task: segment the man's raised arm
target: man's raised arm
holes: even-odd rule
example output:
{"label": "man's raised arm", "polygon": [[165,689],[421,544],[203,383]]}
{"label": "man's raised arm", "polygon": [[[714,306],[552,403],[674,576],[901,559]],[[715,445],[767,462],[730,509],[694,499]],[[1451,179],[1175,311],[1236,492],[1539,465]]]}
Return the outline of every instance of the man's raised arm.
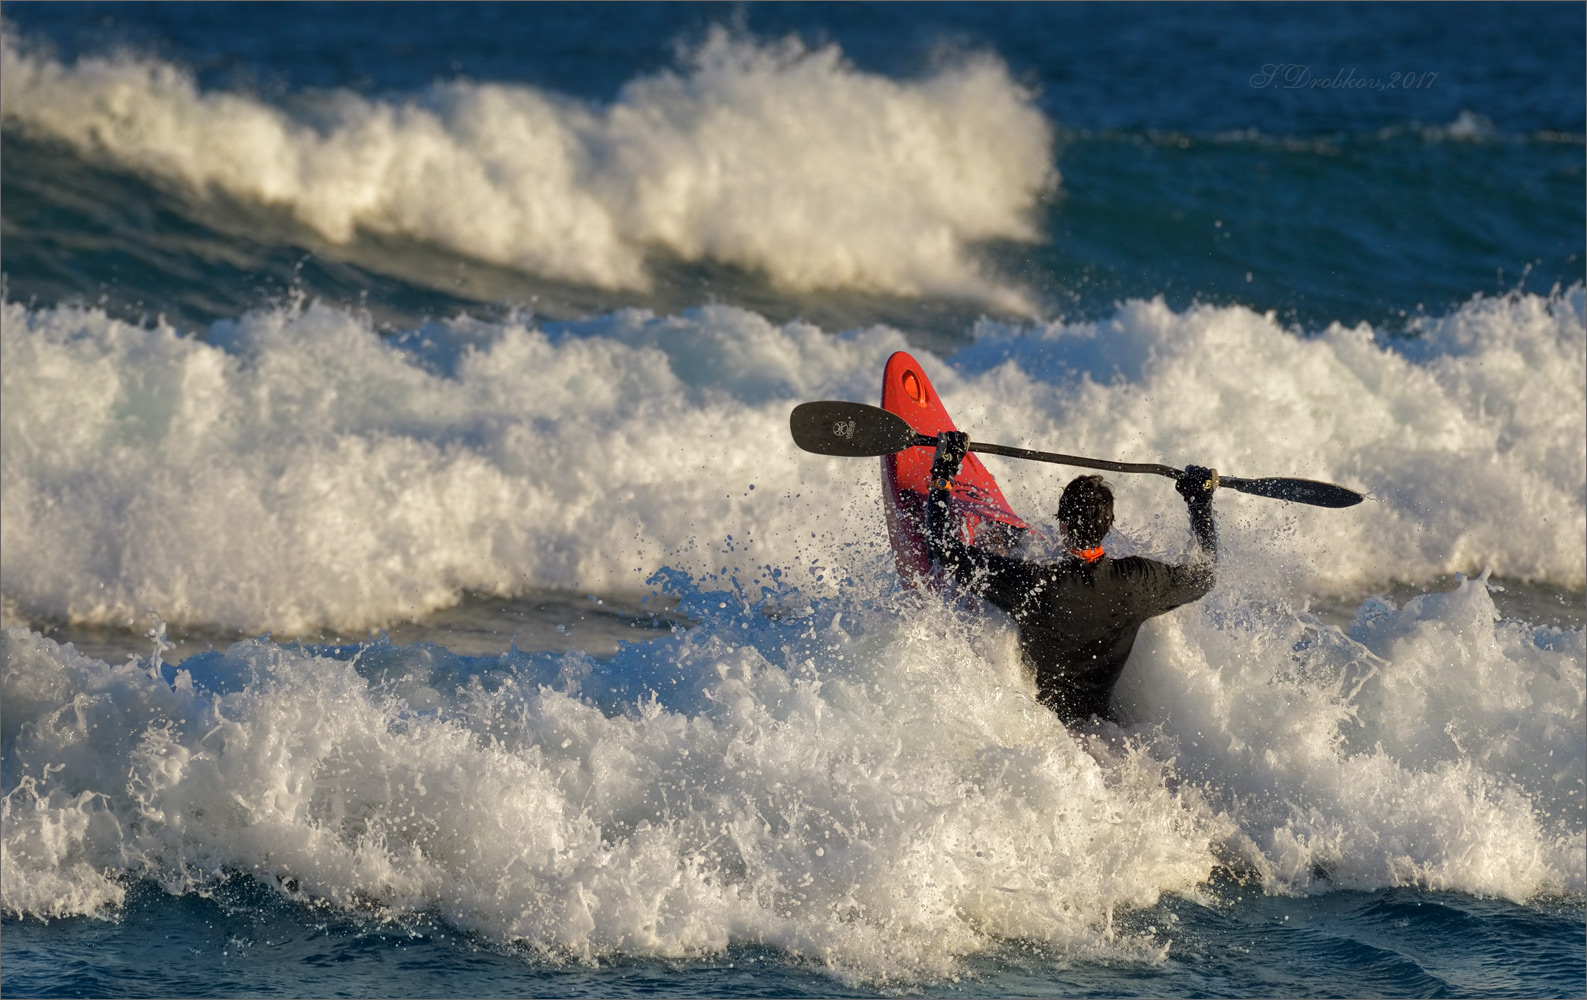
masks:
{"label": "man's raised arm", "polygon": [[1216,565],[1219,553],[1218,537],[1212,509],[1212,496],[1218,485],[1218,477],[1215,470],[1193,465],[1185,467],[1176,480],[1176,489],[1186,501],[1189,512],[1192,531],[1201,552],[1195,562],[1205,562],[1212,566]]}

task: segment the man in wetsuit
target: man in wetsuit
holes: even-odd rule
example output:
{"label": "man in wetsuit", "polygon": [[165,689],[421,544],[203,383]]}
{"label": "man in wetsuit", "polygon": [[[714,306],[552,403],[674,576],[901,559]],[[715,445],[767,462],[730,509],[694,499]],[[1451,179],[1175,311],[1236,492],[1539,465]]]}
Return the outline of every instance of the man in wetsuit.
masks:
{"label": "man in wetsuit", "polygon": [[1216,472],[1196,465],[1185,468],[1175,485],[1186,501],[1199,552],[1183,566],[1141,557],[1110,558],[1101,545],[1113,522],[1113,493],[1100,476],[1081,476],[1069,483],[1059,501],[1058,520],[1069,550],[1056,562],[1029,562],[966,544],[948,500],[967,449],[968,436],[960,431],[938,434],[926,515],[926,537],[933,560],[958,582],[1008,613],[1017,624],[1022,656],[1035,673],[1039,698],[1068,725],[1109,718],[1110,695],[1127,661],[1139,629],[1146,620],[1203,597],[1213,586],[1218,547],[1211,498],[1217,484]]}

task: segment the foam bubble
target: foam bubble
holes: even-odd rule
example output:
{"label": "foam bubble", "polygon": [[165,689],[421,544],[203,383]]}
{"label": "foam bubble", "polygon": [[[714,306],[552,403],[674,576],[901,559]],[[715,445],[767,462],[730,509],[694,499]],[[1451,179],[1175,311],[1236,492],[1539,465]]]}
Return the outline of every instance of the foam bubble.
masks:
{"label": "foam bubble", "polygon": [[236,93],[200,91],[189,74],[166,62],[125,56],[84,58],[69,66],[26,50],[10,32],[4,34],[0,110],[6,121],[161,178],[287,209],[326,239],[344,244],[362,231],[412,236],[474,257],[558,279],[616,289],[645,289],[647,247],[660,246],[687,260],[710,259],[763,272],[773,283],[795,290],[844,287],[898,294],[962,296],[1015,312],[1030,312],[1022,293],[983,277],[966,250],[976,240],[1035,238],[1029,214],[1054,181],[1050,125],[993,57],[970,57],[919,81],[899,82],[857,71],[832,47],[808,50],[794,42],[758,45],[716,31],[680,70],[634,79],[609,106],[597,107],[517,84],[442,82],[410,98],[369,99],[344,91],[302,97],[291,111]]}

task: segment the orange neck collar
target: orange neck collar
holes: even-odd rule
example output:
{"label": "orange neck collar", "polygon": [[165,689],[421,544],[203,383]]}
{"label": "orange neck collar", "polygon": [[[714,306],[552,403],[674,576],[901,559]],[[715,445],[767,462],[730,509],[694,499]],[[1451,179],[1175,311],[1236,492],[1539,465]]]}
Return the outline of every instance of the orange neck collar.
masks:
{"label": "orange neck collar", "polygon": [[1070,548],[1070,553],[1086,563],[1094,563],[1104,556],[1104,548],[1100,545],[1086,549],[1082,549]]}

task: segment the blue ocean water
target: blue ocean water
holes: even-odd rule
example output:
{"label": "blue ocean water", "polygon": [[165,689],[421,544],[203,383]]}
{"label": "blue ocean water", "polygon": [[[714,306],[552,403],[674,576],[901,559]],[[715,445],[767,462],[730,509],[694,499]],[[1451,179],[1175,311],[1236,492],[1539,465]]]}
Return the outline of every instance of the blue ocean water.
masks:
{"label": "blue ocean water", "polygon": [[[1568,4],[4,4],[0,66],[0,271],[4,275],[0,498],[4,846],[0,990],[8,995],[1579,996],[1587,986],[1587,346],[1582,251],[1587,239],[1587,13]],[[1215,594],[1147,627],[1116,695],[1126,724],[1113,738],[1068,733],[1034,699],[1005,622],[901,588],[883,534],[874,463],[802,456],[787,439],[787,410],[806,398],[872,399],[887,355],[911,349],[978,440],[1343,482],[1373,498],[1343,513],[1219,495],[1226,557]],[[1187,540],[1171,489],[1124,480],[1112,548],[1176,554]],[[992,467],[1016,508],[1044,524],[1061,477],[1009,463]]]}

